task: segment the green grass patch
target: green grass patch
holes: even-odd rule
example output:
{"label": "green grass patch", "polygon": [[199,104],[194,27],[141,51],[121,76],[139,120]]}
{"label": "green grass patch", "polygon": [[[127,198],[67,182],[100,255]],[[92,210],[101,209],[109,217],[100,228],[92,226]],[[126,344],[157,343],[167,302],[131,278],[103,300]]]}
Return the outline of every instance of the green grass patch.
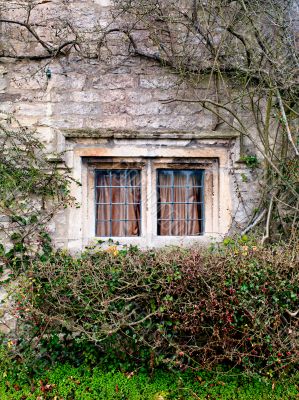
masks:
{"label": "green grass patch", "polygon": [[208,372],[188,372],[180,373],[157,370],[153,377],[142,373],[105,372],[99,368],[91,368],[84,366],[77,368],[64,364],[35,377],[30,383],[13,378],[1,371],[0,396],[1,400],[18,400],[33,399],[42,400],[46,399],[61,400],[69,400],[73,399],[84,400],[167,400],[176,399],[185,400],[198,399],[249,400],[256,399],[260,400],[277,399],[299,399],[299,386],[295,383],[298,381],[299,375],[286,378],[282,378],[278,381],[267,379],[256,375],[251,377],[240,374]]}

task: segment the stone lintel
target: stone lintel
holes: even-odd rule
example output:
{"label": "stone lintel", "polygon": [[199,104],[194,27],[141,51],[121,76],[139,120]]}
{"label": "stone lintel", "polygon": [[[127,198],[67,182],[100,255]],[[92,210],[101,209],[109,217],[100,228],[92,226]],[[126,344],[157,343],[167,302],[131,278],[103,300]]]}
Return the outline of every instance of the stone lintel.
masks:
{"label": "stone lintel", "polygon": [[138,131],[130,130],[108,129],[63,129],[62,131],[65,137],[70,139],[81,138],[92,138],[96,139],[100,138],[121,139],[182,139],[234,139],[240,136],[238,133],[230,131],[202,131],[198,132],[182,131],[169,130],[161,131]]}

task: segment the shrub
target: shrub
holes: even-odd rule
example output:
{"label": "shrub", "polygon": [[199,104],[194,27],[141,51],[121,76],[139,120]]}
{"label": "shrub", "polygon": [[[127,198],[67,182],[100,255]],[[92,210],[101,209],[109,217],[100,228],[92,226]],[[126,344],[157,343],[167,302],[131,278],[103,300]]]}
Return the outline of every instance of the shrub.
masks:
{"label": "shrub", "polygon": [[299,353],[298,324],[299,294],[299,277],[298,244],[265,248],[252,245],[244,237],[239,243],[232,240],[226,240],[225,245],[210,251],[201,248],[183,249],[173,248],[155,251],[140,251],[135,248],[119,250],[114,245],[107,250],[101,249],[87,252],[76,258],[62,252],[53,254],[46,262],[32,262],[30,271],[20,279],[21,283],[17,295],[17,313],[26,325],[24,331],[35,336],[35,346],[57,348],[57,360],[70,349],[76,353],[76,357],[87,356],[95,361],[100,353],[109,366],[118,363],[123,370],[138,367],[154,368],[158,364],[167,364],[183,369],[190,367],[210,368],[219,363],[239,366],[246,370],[272,374],[278,371],[288,370],[298,365]]}

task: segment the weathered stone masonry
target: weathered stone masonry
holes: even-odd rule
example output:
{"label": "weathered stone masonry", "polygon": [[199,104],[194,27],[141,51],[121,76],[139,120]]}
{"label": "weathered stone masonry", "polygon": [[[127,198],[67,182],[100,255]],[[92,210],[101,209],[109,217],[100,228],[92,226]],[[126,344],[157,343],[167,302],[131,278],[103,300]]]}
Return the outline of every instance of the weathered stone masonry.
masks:
{"label": "weathered stone masonry", "polygon": [[[79,251],[94,238],[92,192],[87,164],[84,160],[97,157],[111,159],[150,159],[152,163],[178,158],[200,162],[213,161],[213,181],[210,185],[206,207],[208,230],[204,236],[196,239],[203,241],[223,237],[232,227],[240,227],[245,223],[255,202],[254,175],[239,161],[239,138],[223,126],[215,131],[215,118],[195,103],[164,102],[171,97],[210,96],[205,78],[195,91],[185,83],[181,84],[180,79],[156,63],[136,58],[127,58],[115,67],[108,68],[96,60],[84,61],[73,55],[52,61],[48,64],[44,62],[4,60],[0,68],[1,111],[14,115],[20,123],[34,130],[49,152],[66,152],[64,156],[76,179],[82,183],[81,187],[73,186],[73,193],[82,207],[61,212],[50,225],[49,229],[57,245]],[[107,18],[109,10],[107,1],[90,1],[83,2],[70,1],[70,18],[87,27],[93,24],[97,18]],[[155,234],[154,223],[151,219],[151,210],[145,215],[147,235],[143,238],[136,238],[132,242],[145,246],[173,243],[173,238],[158,240]],[[183,238],[178,242],[184,244],[191,243],[191,239]],[[152,188],[143,195],[150,197]],[[48,68],[51,73],[51,78],[45,73]]]}

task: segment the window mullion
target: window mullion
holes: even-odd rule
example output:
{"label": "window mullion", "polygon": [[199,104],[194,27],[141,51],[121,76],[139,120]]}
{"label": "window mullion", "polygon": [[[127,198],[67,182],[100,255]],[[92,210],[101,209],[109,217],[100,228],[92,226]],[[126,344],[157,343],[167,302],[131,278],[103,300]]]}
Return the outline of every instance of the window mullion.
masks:
{"label": "window mullion", "polygon": [[98,191],[99,189],[97,188],[98,176],[97,172],[95,170],[95,177],[94,181],[95,187],[95,235],[97,235],[98,229],[98,208],[99,210],[98,200],[99,196]]}
{"label": "window mullion", "polygon": [[110,237],[112,237],[112,172],[110,169],[109,174],[110,186],[109,190],[110,188],[110,224],[109,222],[110,228]]}
{"label": "window mullion", "polygon": [[127,236],[128,228],[128,201],[127,203],[128,195],[128,171],[125,171],[125,215],[124,228],[125,236]]}
{"label": "window mullion", "polygon": [[172,201],[171,210],[171,219],[170,230],[170,234],[171,236],[173,231],[174,217],[174,171],[172,171],[171,180],[172,187],[171,188],[171,203]]}
{"label": "window mullion", "polygon": [[204,182],[205,184],[204,177],[204,171],[201,171],[200,180],[201,187],[200,190],[201,194],[200,195],[201,205],[200,203],[201,215],[201,219],[202,219],[200,224],[202,225],[200,227],[201,233],[204,233],[205,225],[205,216],[204,209],[205,205],[204,200]]}
{"label": "window mullion", "polygon": [[186,180],[185,197],[185,204],[186,220],[184,232],[185,235],[188,235],[189,229],[189,206],[188,202],[189,198],[189,189],[190,191],[189,184],[189,175],[187,172],[186,176]]}

